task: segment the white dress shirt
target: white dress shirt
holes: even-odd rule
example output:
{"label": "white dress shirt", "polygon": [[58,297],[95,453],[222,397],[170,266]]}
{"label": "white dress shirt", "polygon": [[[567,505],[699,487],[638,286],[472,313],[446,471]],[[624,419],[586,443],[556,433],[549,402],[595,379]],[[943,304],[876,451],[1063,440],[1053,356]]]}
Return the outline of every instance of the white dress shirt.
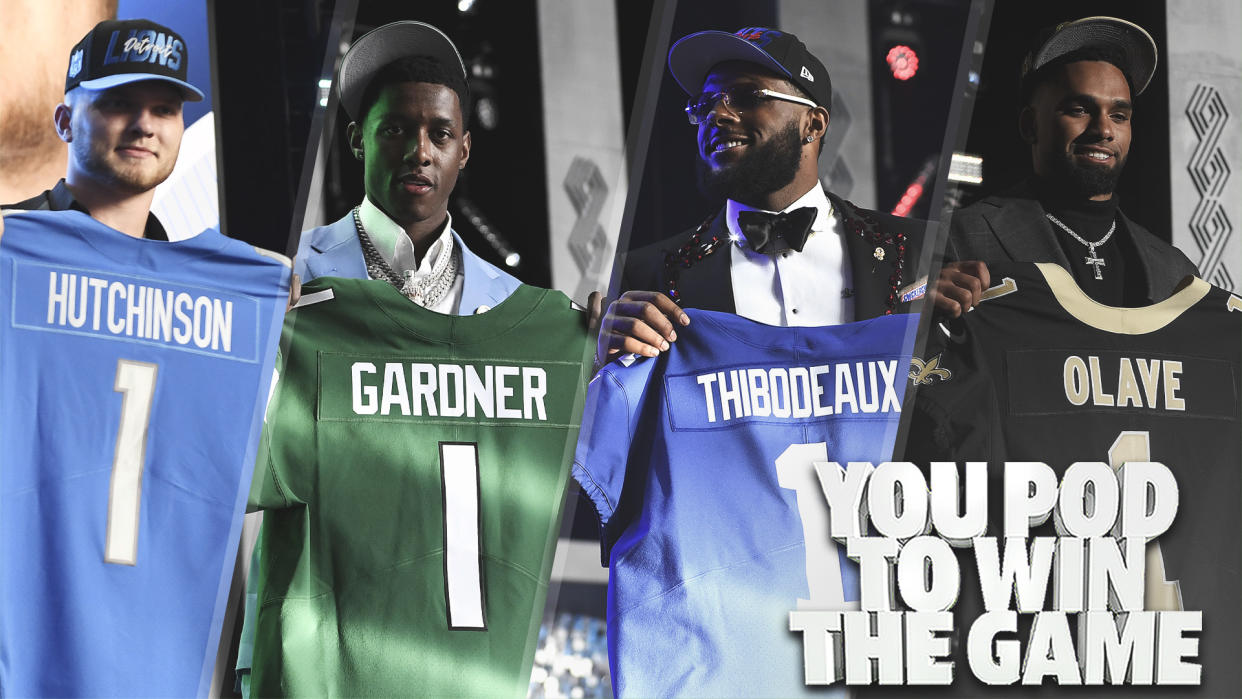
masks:
{"label": "white dress shirt", "polygon": [[[417,281],[429,275],[441,256],[452,254],[455,241],[451,232],[451,213],[448,217],[440,233],[420,262],[417,258],[413,243],[403,228],[369,200],[365,196],[358,213],[366,233],[373,245],[396,274],[407,278],[407,272],[412,272],[413,281]],[[458,314],[465,279],[460,264],[453,283],[435,305],[426,307],[430,310],[446,314]]]}
{"label": "white dress shirt", "polygon": [[787,212],[804,207],[814,207],[818,212],[803,250],[799,252],[789,249],[769,254],[758,253],[750,248],[737,222],[739,212],[754,209],[730,199],[726,205],[726,224],[732,240],[731,276],[736,312],[743,317],[775,326],[815,326],[839,324],[854,321],[854,305],[851,291],[846,298],[843,292],[852,288],[852,275],[841,226],[821,185],[817,185],[782,211]]}

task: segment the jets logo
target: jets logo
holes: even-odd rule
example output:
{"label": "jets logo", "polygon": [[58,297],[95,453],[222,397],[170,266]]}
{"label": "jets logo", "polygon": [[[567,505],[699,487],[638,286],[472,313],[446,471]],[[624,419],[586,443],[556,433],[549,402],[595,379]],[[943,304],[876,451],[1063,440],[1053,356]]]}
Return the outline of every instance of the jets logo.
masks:
{"label": "jets logo", "polygon": [[926,361],[916,357],[911,357],[911,369],[908,376],[914,385],[928,385],[933,383],[933,378],[938,377],[943,382],[952,379],[952,371],[939,367],[941,355],[937,355]]}

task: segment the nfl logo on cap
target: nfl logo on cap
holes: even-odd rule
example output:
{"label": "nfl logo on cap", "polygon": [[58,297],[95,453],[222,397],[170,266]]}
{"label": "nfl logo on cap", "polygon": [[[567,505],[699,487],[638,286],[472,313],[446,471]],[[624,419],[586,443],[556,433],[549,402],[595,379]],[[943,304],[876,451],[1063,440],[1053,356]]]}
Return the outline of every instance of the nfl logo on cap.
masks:
{"label": "nfl logo on cap", "polygon": [[73,78],[77,76],[81,70],[84,52],[81,48],[72,54],[69,68],[68,77]]}

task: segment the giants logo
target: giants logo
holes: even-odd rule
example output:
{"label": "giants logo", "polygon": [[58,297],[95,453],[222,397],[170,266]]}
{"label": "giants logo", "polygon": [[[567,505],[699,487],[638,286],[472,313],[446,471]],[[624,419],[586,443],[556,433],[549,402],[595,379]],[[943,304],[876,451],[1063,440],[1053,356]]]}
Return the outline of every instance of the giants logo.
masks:
{"label": "giants logo", "polygon": [[735,35],[759,47],[765,47],[774,39],[782,35],[782,33],[776,30],[760,27],[749,27],[737,31]]}

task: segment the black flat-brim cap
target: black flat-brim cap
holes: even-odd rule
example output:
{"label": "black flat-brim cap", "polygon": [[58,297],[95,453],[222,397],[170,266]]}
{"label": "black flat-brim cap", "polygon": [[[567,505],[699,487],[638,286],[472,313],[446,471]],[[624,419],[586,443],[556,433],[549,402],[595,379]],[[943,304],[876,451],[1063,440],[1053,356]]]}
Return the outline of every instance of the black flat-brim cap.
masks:
{"label": "black flat-brim cap", "polygon": [[1059,25],[1050,36],[1029,55],[1028,60],[1024,65],[1023,76],[1033,73],[1055,59],[1082,48],[1098,46],[1118,50],[1124,57],[1125,65],[1120,67],[1134,87],[1135,95],[1141,94],[1149,84],[1157,66],[1158,54],[1156,43],[1147,31],[1132,22],[1108,16],[1093,16]]}
{"label": "black flat-brim cap", "polygon": [[669,70],[681,88],[689,95],[697,95],[712,67],[722,62],[736,60],[758,64],[784,77],[791,77],[789,71],[761,48],[733,34],[721,31],[709,30],[688,35],[678,40],[670,50],[668,60]]}
{"label": "black flat-brim cap", "polygon": [[713,66],[726,61],[742,61],[756,64],[788,80],[806,92],[816,104],[829,108],[832,98],[831,81],[826,68],[795,35],[764,27],[749,27],[734,33],[712,30],[694,33],[681,38],[671,47],[668,58],[669,70],[681,88],[689,95],[698,95]]}
{"label": "black flat-brim cap", "polygon": [[361,99],[376,72],[394,61],[411,56],[428,56],[434,58],[449,70],[459,70],[464,82],[468,79],[463,62],[453,42],[440,29],[425,23],[408,20],[383,25],[369,32],[355,41],[343,57],[338,74],[337,83],[341,104],[352,119],[361,119]]}

